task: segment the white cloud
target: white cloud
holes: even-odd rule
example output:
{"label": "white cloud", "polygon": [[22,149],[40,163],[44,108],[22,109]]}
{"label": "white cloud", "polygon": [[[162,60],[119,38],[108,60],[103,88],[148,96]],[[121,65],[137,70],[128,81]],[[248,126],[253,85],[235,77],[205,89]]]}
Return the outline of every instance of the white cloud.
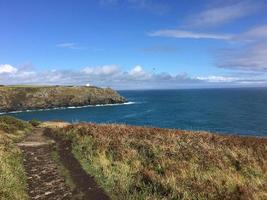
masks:
{"label": "white cloud", "polygon": [[87,67],[82,70],[84,72],[89,75],[112,75],[119,72],[119,67],[116,65],[103,65],[105,66],[91,67]]}
{"label": "white cloud", "polygon": [[146,73],[143,69],[142,66],[138,65],[136,66],[130,70],[129,75],[136,77],[139,77],[147,74]]}
{"label": "white cloud", "polygon": [[86,67],[79,71],[69,70],[52,70],[40,71],[24,68],[18,69],[16,73],[10,74],[0,74],[0,84],[30,84],[53,85],[84,85],[89,82],[93,85],[104,87],[108,86],[111,87],[124,89],[135,88],[153,88],[166,87],[164,88],[173,87],[178,87],[182,84],[194,84],[195,82],[199,82],[199,80],[195,80],[184,74],[179,74],[174,76],[167,73],[156,73],[145,70],[141,65],[137,65],[128,71],[124,71],[116,65],[103,65],[105,66],[90,67]]}
{"label": "white cloud", "polygon": [[1,64],[0,67],[0,74],[6,74],[4,73],[8,74],[12,74],[17,72],[18,71],[17,68],[14,67],[8,64]]}
{"label": "white cloud", "polygon": [[145,70],[145,68],[140,65],[135,66],[128,71],[124,71],[116,65],[103,65],[105,66],[90,67],[86,67],[79,71],[71,70],[49,70],[41,71],[19,67],[15,73],[8,73],[0,74],[0,84],[29,84],[52,85],[85,85],[89,83],[96,86],[103,87],[110,87],[118,89],[140,89],[163,88],[181,88],[204,87],[229,84],[230,85],[240,85],[244,84],[249,85],[260,85],[267,84],[267,79],[263,76],[242,76],[244,75],[236,76],[222,76],[218,75],[200,76],[192,77],[185,73],[173,75],[165,72],[157,73],[153,71]]}
{"label": "white cloud", "polygon": [[242,0],[244,1],[240,1],[230,4],[217,6],[215,7],[209,8],[197,14],[190,17],[186,20],[188,26],[204,27],[211,26],[218,26],[247,16],[251,14],[256,12],[260,7],[260,5],[253,1]]}
{"label": "white cloud", "polygon": [[140,65],[135,66],[133,69],[130,70],[129,74],[134,76],[138,75],[137,76],[144,73],[144,71]]}
{"label": "white cloud", "polygon": [[36,72],[32,71],[19,71],[18,73],[11,75],[17,78],[28,79],[26,78],[31,78],[32,76],[36,76]]}
{"label": "white cloud", "polygon": [[213,83],[224,83],[237,81],[241,78],[234,77],[224,76],[217,76],[214,75],[210,76],[199,76],[195,78],[202,81],[205,81]]}
{"label": "white cloud", "polygon": [[175,29],[169,29],[165,30],[159,30],[148,34],[150,35],[149,36],[169,37],[176,38],[182,38],[199,39],[213,39],[224,40],[228,40],[232,39],[233,35],[223,34],[222,34],[204,33],[188,31]]}

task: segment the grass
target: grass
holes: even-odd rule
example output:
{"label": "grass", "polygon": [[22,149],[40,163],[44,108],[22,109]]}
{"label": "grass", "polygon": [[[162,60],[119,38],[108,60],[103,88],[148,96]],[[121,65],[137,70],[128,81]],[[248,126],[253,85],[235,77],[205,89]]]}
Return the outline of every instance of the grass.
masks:
{"label": "grass", "polygon": [[50,87],[52,86],[40,85],[1,85],[1,87],[12,88],[18,88],[31,87],[29,88],[34,87]]}
{"label": "grass", "polygon": [[55,151],[52,151],[52,159],[57,163],[58,171],[63,178],[64,176],[64,179],[67,185],[73,190],[77,187],[76,186],[71,177],[70,172],[66,169],[62,163],[61,163],[59,154],[58,154],[57,150],[53,150]]}
{"label": "grass", "polygon": [[104,89],[104,88],[91,87],[79,86],[19,86],[2,86],[0,89],[0,112],[22,111],[27,110],[31,110],[53,108],[75,106],[93,105],[97,104],[118,103],[122,103],[126,100],[122,97],[115,91],[109,88]]}
{"label": "grass", "polygon": [[31,126],[26,122],[7,116],[0,116],[0,176],[0,200],[22,200],[27,199],[26,184],[26,178],[23,167],[23,162],[21,153],[19,149],[15,143],[23,138],[27,132],[31,129]]}
{"label": "grass", "polygon": [[42,122],[36,119],[33,119],[28,122],[34,127],[38,127],[41,123]]}
{"label": "grass", "polygon": [[229,136],[219,135],[201,132],[194,132],[154,128],[149,128],[119,125],[110,125],[78,124],[59,129],[59,128],[54,129],[53,133],[59,136],[72,141],[73,152],[84,168],[88,173],[94,176],[97,181],[108,193],[114,199],[145,199],[149,200],[160,199],[164,200],[193,199],[223,199],[227,200],[244,199],[267,199],[267,138]]}
{"label": "grass", "polygon": [[73,192],[74,197],[72,198],[77,199],[83,199],[83,195],[81,191],[79,189],[74,182],[68,169],[61,163],[60,159],[60,155],[58,154],[58,150],[57,148],[52,151],[52,159],[56,162],[59,174],[63,177],[64,177],[65,182],[70,188]]}

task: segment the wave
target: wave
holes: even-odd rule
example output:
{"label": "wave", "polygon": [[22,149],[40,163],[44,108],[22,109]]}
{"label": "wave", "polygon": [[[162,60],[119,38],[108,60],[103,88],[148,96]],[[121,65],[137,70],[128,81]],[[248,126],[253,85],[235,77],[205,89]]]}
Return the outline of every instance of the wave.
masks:
{"label": "wave", "polygon": [[131,105],[137,103],[135,102],[124,102],[126,103],[122,103],[106,104],[101,104],[91,105],[77,106],[61,107],[52,108],[40,109],[29,110],[17,111],[4,112],[0,113],[0,115],[9,114],[19,113],[26,112],[30,112],[43,111],[56,110],[73,109],[81,108],[94,107],[103,107],[112,106],[116,106]]}

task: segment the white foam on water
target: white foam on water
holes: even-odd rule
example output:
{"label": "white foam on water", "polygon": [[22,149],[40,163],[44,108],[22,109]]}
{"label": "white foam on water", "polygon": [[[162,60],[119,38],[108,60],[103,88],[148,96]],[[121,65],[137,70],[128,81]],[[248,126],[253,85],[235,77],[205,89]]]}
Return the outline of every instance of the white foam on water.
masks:
{"label": "white foam on water", "polygon": [[56,110],[71,109],[83,108],[90,107],[103,107],[110,106],[114,106],[131,105],[136,103],[134,102],[126,102],[124,103],[105,104],[99,104],[93,105],[77,106],[61,107],[52,108],[42,109],[30,110],[20,111],[16,111],[4,112],[0,113],[0,115],[9,114],[19,113],[26,112],[44,111],[52,110]]}

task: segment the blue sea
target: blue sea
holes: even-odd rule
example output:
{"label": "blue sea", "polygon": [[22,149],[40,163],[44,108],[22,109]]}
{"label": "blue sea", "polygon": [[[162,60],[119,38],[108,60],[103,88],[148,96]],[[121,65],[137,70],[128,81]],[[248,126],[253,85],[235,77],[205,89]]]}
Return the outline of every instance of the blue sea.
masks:
{"label": "blue sea", "polygon": [[52,110],[15,113],[11,114],[12,115],[25,120],[35,119],[44,120],[63,120],[71,122],[79,122],[83,121],[101,123],[115,123],[136,125],[158,127],[192,130],[201,130],[215,132],[225,134],[251,135],[262,136],[267,136],[267,88],[244,88],[242,89],[197,89],[175,90],[155,90],[133,91],[119,91],[120,94],[127,98],[130,103],[122,105],[116,105],[98,106],[78,108],[56,109]]}

